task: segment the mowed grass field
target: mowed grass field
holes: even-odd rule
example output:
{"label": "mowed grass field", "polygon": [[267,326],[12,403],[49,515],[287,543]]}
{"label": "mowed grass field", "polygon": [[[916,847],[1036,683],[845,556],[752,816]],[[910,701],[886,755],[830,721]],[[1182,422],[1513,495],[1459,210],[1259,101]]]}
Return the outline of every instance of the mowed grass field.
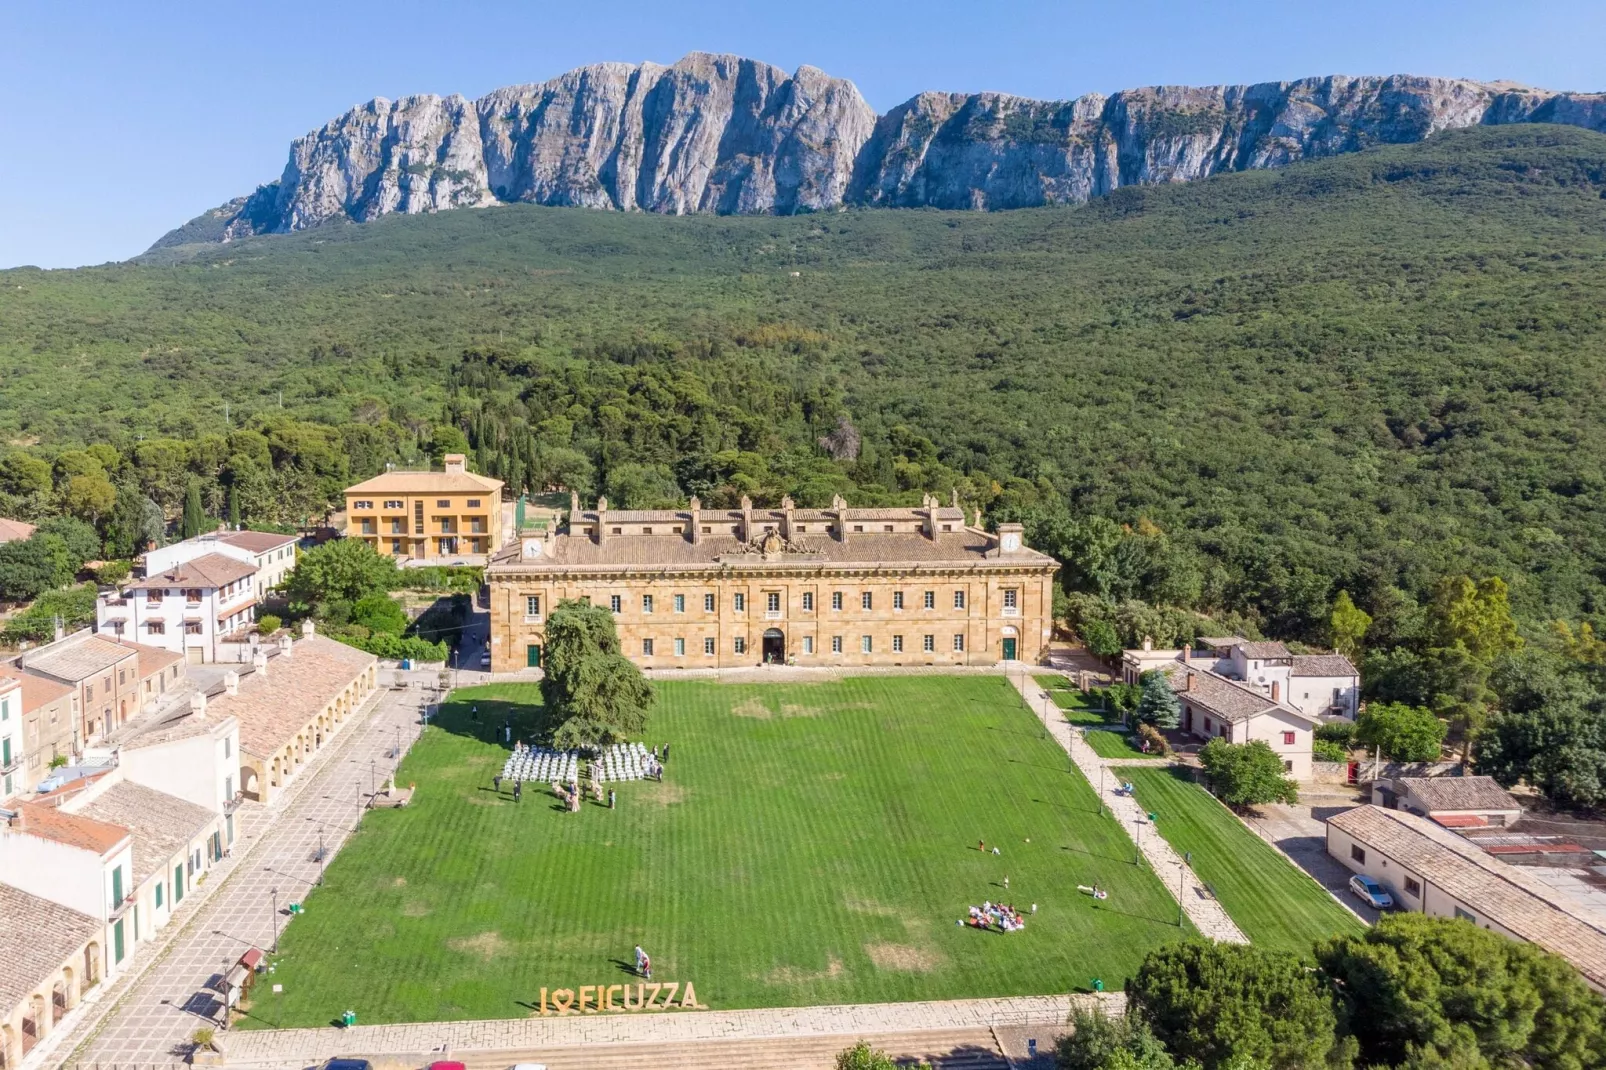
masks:
{"label": "mowed grass field", "polygon": [[[950,998],[1086,989],[1095,976],[1118,988],[1150,949],[1181,938],[1174,903],[1147,868],[1133,866],[1131,844],[1110,817],[1100,817],[1094,793],[1001,677],[855,677],[831,683],[744,686],[701,682],[665,682],[644,742],[672,744],[664,783],[622,783],[617,811],[588,803],[579,814],[563,813],[547,791],[527,790],[520,804],[491,788],[507,749],[491,737],[506,715],[524,719],[540,697],[536,685],[498,685],[459,691],[404,762],[398,781],[419,786],[410,808],[369,813],[282,938],[274,976],[283,994],[258,986],[247,1027],[323,1025],[352,1008],[362,1023],[524,1016],[542,989],[624,982],[638,942],[653,956],[655,980],[694,982],[699,1002],[717,1008]],[[1005,935],[955,925],[985,899],[1039,907],[1024,931]],[[1096,882],[1112,892],[1099,904],[1075,889]]]}
{"label": "mowed grass field", "polygon": [[1245,826],[1199,785],[1168,768],[1123,767],[1120,774],[1133,783],[1137,799],[1147,811],[1157,813],[1157,828],[1177,852],[1192,852],[1192,866],[1200,880],[1212,886],[1226,912],[1255,945],[1309,956],[1313,942],[1326,936],[1359,933],[1365,926],[1320,885]]}
{"label": "mowed grass field", "polygon": [[1102,758],[1113,759],[1161,760],[1162,756],[1158,754],[1146,754],[1133,745],[1125,729],[1111,730],[1101,730],[1095,729],[1086,732],[1084,737],[1092,750]]}

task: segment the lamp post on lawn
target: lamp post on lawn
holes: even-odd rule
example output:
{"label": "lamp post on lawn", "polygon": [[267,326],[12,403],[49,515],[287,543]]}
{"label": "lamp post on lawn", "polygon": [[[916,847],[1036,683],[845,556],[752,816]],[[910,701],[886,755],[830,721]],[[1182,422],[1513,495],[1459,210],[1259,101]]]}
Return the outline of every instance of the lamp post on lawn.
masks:
{"label": "lamp post on lawn", "polygon": [[1178,897],[1179,910],[1177,923],[1179,928],[1183,927],[1184,921],[1184,904],[1186,864],[1182,861],[1178,861],[1179,871]]}
{"label": "lamp post on lawn", "polygon": [[278,913],[277,904],[277,888],[275,886],[270,889],[270,893],[272,906],[272,912],[270,920],[272,927],[272,944],[271,949],[272,953],[277,953],[277,917]]}
{"label": "lamp post on lawn", "polygon": [[1142,833],[1144,822],[1144,818],[1138,818],[1133,822],[1137,827],[1135,839],[1135,852],[1134,865],[1141,865],[1141,845]]}
{"label": "lamp post on lawn", "polygon": [[371,758],[370,762],[371,772],[371,796],[377,798],[377,760]]}
{"label": "lamp post on lawn", "polygon": [[1107,767],[1101,764],[1100,769],[1099,804],[1099,817],[1104,816],[1105,810],[1105,780],[1107,772]]}

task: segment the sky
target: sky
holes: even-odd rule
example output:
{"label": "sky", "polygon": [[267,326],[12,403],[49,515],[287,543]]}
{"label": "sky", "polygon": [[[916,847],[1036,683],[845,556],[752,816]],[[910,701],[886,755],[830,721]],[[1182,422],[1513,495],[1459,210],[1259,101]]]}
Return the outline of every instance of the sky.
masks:
{"label": "sky", "polygon": [[0,266],[72,267],[136,256],[170,228],[280,175],[290,141],[368,99],[420,93],[479,95],[503,85],[544,80],[574,67],[603,60],[672,62],[689,51],[732,52],[791,69],[806,63],[852,81],[881,112],[923,90],[995,90],[1054,100],[1151,84],[1211,84],[1286,80],[1310,75],[1410,73],[1514,81],[1557,89],[1606,90],[1606,1],[1366,0],[1304,5],[1258,0],[1213,3],[1160,0],[924,2],[682,3],[413,2],[409,0],[276,0],[272,3],[0,0]]}

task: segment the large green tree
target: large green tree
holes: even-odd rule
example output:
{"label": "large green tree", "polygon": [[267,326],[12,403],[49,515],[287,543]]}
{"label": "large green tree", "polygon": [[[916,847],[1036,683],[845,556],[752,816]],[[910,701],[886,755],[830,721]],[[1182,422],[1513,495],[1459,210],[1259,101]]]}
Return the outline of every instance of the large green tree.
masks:
{"label": "large green tree", "polygon": [[58,537],[37,534],[27,539],[0,544],[0,598],[9,601],[28,601],[62,585],[70,576],[63,577],[65,546]]}
{"label": "large green tree", "polygon": [[1438,760],[1448,727],[1431,710],[1395,703],[1370,703],[1357,718],[1355,740],[1369,748],[1380,748],[1384,756],[1392,760],[1406,762],[1426,762]]}
{"label": "large green tree", "polygon": [[180,539],[191,539],[206,530],[206,518],[202,507],[201,486],[199,480],[191,479],[187,487],[184,499],[180,530]]}
{"label": "large green tree", "polygon": [[1070,1032],[1056,1040],[1054,1056],[1058,1070],[1172,1070],[1177,1064],[1139,1014],[1111,1018],[1100,1010],[1078,1007],[1073,1010]]}
{"label": "large green tree", "polygon": [[1282,1070],[1323,1067],[1336,1042],[1337,1016],[1321,981],[1294,955],[1250,946],[1189,941],[1151,952],[1126,987],[1130,1012],[1146,1024],[1174,1058],[1195,1060],[1206,1070],[1223,1070],[1249,1060]]}
{"label": "large green tree", "polygon": [[1199,758],[1215,794],[1230,806],[1249,806],[1274,802],[1296,803],[1298,798],[1297,784],[1287,776],[1282,759],[1264,741],[1254,740],[1241,744],[1232,744],[1219,737],[1211,740],[1200,750]]}
{"label": "large green tree", "polygon": [[1144,673],[1140,682],[1141,694],[1135,714],[1138,721],[1163,729],[1176,729],[1181,723],[1181,703],[1171,685],[1166,673],[1158,670]]}
{"label": "large green tree", "polygon": [[1341,590],[1335,598],[1329,620],[1333,649],[1354,661],[1358,660],[1366,634],[1372,623],[1372,617],[1356,605],[1347,590]]}
{"label": "large green tree", "polygon": [[1606,1007],[1569,965],[1533,945],[1512,940],[1464,921],[1407,913],[1388,915],[1362,935],[1335,938],[1316,946],[1317,960],[1346,1007],[1345,1021],[1359,1043],[1362,1062],[1368,1065],[1531,1067],[1535,1070],[1582,1070],[1606,1065]]}
{"label": "large green tree", "polygon": [[638,668],[622,655],[612,613],[582,600],[564,600],[554,607],[546,622],[542,688],[544,716],[542,731],[559,748],[594,745],[624,740],[643,731],[655,693]]}
{"label": "large green tree", "polygon": [[384,593],[398,586],[400,577],[394,559],[378,554],[366,541],[358,539],[334,539],[299,555],[295,566],[284,584],[290,602],[307,609],[319,604],[337,601],[356,602],[368,595]]}

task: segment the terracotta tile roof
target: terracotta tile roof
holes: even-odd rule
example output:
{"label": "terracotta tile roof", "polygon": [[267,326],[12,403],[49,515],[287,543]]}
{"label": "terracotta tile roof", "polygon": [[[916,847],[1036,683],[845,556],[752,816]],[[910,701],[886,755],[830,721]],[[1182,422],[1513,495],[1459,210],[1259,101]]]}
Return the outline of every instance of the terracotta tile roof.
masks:
{"label": "terracotta tile roof", "polygon": [[1238,636],[1231,636],[1227,637],[1219,637],[1199,638],[1195,640],[1195,646],[1202,645],[1214,648],[1245,645],[1248,641]]}
{"label": "terracotta tile roof", "polygon": [[1518,800],[1489,776],[1450,776],[1426,778],[1399,778],[1394,781],[1397,793],[1418,802],[1429,811],[1508,811],[1521,809]]}
{"label": "terracotta tile roof", "polygon": [[295,737],[334,696],[378,662],[375,656],[319,635],[294,642],[290,654],[270,658],[266,674],[241,672],[238,695],[222,695],[208,701],[207,718],[232,716],[239,721],[240,748],[258,758],[269,758]]}
{"label": "terracotta tile roof", "polygon": [[1320,654],[1316,655],[1293,655],[1291,677],[1333,677],[1358,676],[1358,672],[1352,663],[1341,654]]}
{"label": "terracotta tile roof", "polygon": [[1261,641],[1259,642],[1244,642],[1239,644],[1245,657],[1258,660],[1291,658],[1292,654],[1283,643],[1275,641]]}
{"label": "terracotta tile roof", "polygon": [[38,710],[73,694],[74,689],[71,685],[55,680],[23,672],[14,665],[0,665],[0,677],[20,682],[22,692],[22,709],[25,714]]}
{"label": "terracotta tile roof", "polygon": [[211,734],[224,734],[234,722],[233,717],[196,716],[186,710],[181,715],[169,720],[143,726],[143,730],[123,740],[119,747],[131,750],[160,745],[195,736]]}
{"label": "terracotta tile roof", "polygon": [[1058,562],[1029,547],[1007,557],[999,556],[988,534],[965,528],[931,538],[917,532],[852,532],[844,544],[824,534],[795,536],[792,542],[801,552],[776,554],[772,557],[746,551],[745,543],[729,533],[704,535],[696,545],[678,535],[606,535],[602,546],[583,536],[559,535],[550,541],[548,553],[533,561],[521,561],[517,545],[495,557],[488,574],[512,574],[571,569],[614,569],[625,567],[704,569],[886,565],[922,565],[970,567],[986,563],[1054,568]]}
{"label": "terracotta tile roof", "polygon": [[4,518],[0,518],[0,543],[27,539],[36,531],[36,526],[23,522]]}
{"label": "terracotta tile roof", "polygon": [[176,663],[183,661],[183,655],[166,649],[136,643],[126,640],[119,640],[120,645],[134,650],[138,656],[138,672],[142,680],[148,678]]}
{"label": "terracotta tile roof", "polygon": [[1585,921],[1580,904],[1517,867],[1501,862],[1464,838],[1414,814],[1363,805],[1330,818],[1329,823],[1366,846],[1372,847],[1463,902],[1473,914],[1568,960],[1596,989],[1606,988],[1606,933]]}
{"label": "terracotta tile roof", "polygon": [[126,828],[132,837],[133,887],[137,888],[156,871],[165,870],[167,861],[218,820],[216,815],[200,806],[142,785],[125,781],[112,786],[90,802],[76,809],[76,815]]}
{"label": "terracotta tile roof", "polygon": [[218,541],[258,554],[266,552],[298,541],[298,536],[256,531],[238,531],[219,535]]}
{"label": "terracotta tile roof", "polygon": [[76,975],[82,971],[82,960],[78,953],[101,929],[101,923],[92,917],[0,882],[0,1017],[6,1017],[38,988],[50,980],[65,963],[73,966]]}
{"label": "terracotta tile roof", "polygon": [[14,822],[10,827],[12,834],[32,835],[102,855],[107,854],[129,839],[130,833],[126,828],[79,815],[65,812],[54,806],[43,805],[37,802],[25,802],[16,807],[24,822],[19,830]]}
{"label": "terracotta tile roof", "polygon": [[[1237,723],[1274,711],[1310,724],[1317,723],[1314,719],[1261,693],[1253,687],[1226,678],[1208,670],[1176,663],[1163,666],[1156,671],[1165,672],[1173,692],[1193,705],[1226,722]],[[1190,676],[1194,679],[1194,690],[1187,691],[1187,681]]]}
{"label": "terracotta tile roof", "polygon": [[218,588],[255,574],[258,570],[257,566],[222,554],[207,553],[126,586],[127,591],[173,587]]}
{"label": "terracotta tile roof", "polygon": [[135,651],[110,639],[96,635],[87,636],[44,647],[23,657],[22,665],[25,672],[40,673],[71,683],[77,683],[117,665],[127,659],[138,658]]}
{"label": "terracotta tile roof", "polygon": [[448,472],[389,471],[347,488],[344,494],[380,494],[387,493],[406,494],[498,492],[503,485],[503,481],[467,472]]}

